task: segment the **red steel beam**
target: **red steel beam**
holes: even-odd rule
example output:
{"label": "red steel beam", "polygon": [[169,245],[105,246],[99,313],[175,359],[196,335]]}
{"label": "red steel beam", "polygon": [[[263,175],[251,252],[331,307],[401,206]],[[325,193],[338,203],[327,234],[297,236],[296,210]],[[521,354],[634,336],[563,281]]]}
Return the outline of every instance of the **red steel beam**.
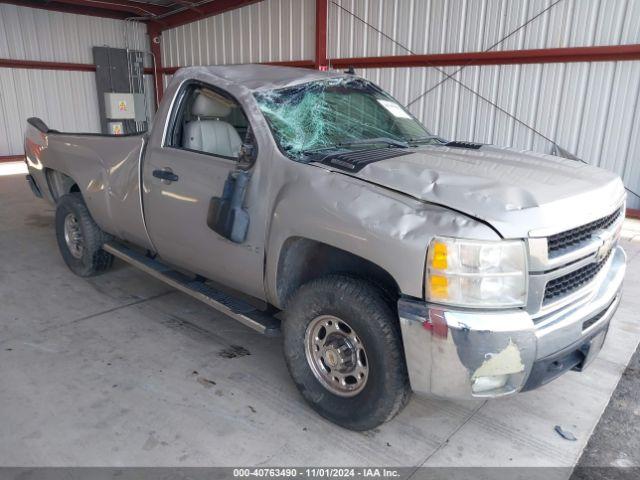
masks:
{"label": "red steel beam", "polygon": [[181,67],[163,67],[161,71],[162,74],[167,74],[171,75],[175,73],[178,69],[183,68]]}
{"label": "red steel beam", "polygon": [[[37,70],[55,70],[89,72],[95,72],[97,67],[93,64],[73,63],[42,61],[27,60],[5,59],[0,58],[0,68],[36,69]],[[157,37],[161,43],[161,32],[156,23],[148,27],[148,33],[151,40],[151,49],[157,62],[157,70],[159,74],[156,83],[160,93],[159,97],[162,97],[162,82],[160,78],[160,74],[174,74],[180,67],[163,67],[162,63],[160,43],[156,43],[152,40]],[[284,66],[303,68],[315,68],[315,62],[312,60],[298,60],[296,61],[286,61],[264,62],[265,65]],[[153,67],[145,67],[144,74],[154,75],[155,71]]]}
{"label": "red steel beam", "polygon": [[0,163],[14,162],[18,161],[22,161],[26,160],[24,154],[20,155],[0,156]]}
{"label": "red steel beam", "polygon": [[0,59],[0,67],[9,68],[29,69],[48,70],[80,71],[92,72],[96,72],[96,66],[93,64],[72,63],[28,60],[4,59]]}
{"label": "red steel beam", "polygon": [[168,16],[163,18],[165,25],[161,26],[163,30],[176,27],[181,25],[236,9],[249,5],[263,1],[264,0],[214,0],[204,4],[196,5],[200,12],[196,12],[190,9],[185,10]]}
{"label": "red steel beam", "polygon": [[593,62],[602,61],[640,60],[640,44],[625,45],[540,49],[509,51],[470,52],[461,53],[416,55],[331,59],[331,66],[337,68],[385,68],[404,67],[490,65],[546,63]]}
{"label": "red steel beam", "polygon": [[[95,72],[97,67],[93,64],[73,63],[27,60],[6,59],[0,58],[0,68],[34,69],[39,70],[57,70],[68,71],[91,72]],[[144,74],[153,74],[153,68],[144,68]]]}
{"label": "red steel beam", "polygon": [[284,61],[264,62],[260,64],[267,65],[288,67],[302,68],[315,69],[315,62],[312,60],[296,60],[294,61]]}
{"label": "red steel beam", "polygon": [[315,19],[315,69],[324,69],[328,66],[327,55],[327,26],[328,4],[327,0],[316,0]]}

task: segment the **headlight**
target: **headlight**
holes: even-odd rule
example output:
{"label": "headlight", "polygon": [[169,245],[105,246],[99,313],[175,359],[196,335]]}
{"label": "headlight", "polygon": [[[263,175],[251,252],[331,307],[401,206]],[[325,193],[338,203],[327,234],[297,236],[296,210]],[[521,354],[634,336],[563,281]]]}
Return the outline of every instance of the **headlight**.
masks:
{"label": "headlight", "polygon": [[426,286],[426,300],[438,303],[469,307],[519,307],[525,305],[527,290],[527,267],[525,245],[523,241],[482,241],[435,237],[430,244],[427,257]]}

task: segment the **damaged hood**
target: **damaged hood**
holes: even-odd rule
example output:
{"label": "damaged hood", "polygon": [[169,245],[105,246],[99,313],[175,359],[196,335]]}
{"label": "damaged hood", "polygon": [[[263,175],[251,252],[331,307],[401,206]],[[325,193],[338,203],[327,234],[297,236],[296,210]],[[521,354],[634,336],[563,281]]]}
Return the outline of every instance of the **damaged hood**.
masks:
{"label": "damaged hood", "polygon": [[506,238],[522,238],[543,230],[568,229],[609,214],[619,205],[625,194],[624,187],[619,177],[611,172],[579,162],[549,155],[485,146],[478,149],[471,149],[435,146],[418,147],[415,152],[371,163],[353,175],[365,181],[407,194],[417,199],[454,209],[489,223]]}

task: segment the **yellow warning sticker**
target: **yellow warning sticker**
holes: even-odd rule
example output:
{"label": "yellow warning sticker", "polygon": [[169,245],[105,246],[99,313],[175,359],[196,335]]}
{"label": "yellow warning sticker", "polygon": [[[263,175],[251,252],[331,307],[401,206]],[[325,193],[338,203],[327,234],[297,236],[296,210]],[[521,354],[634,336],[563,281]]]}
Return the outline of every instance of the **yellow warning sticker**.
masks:
{"label": "yellow warning sticker", "polygon": [[126,101],[120,101],[119,104],[119,111],[124,112],[128,111],[127,110],[127,106]]}

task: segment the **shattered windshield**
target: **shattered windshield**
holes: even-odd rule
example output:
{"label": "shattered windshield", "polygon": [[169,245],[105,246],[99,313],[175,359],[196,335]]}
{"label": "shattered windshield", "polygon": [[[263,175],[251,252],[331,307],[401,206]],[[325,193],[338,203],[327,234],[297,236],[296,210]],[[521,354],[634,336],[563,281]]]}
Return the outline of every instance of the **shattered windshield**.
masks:
{"label": "shattered windshield", "polygon": [[325,154],[332,149],[371,148],[406,147],[415,142],[439,140],[431,134],[394,99],[369,82],[358,78],[336,78],[307,83],[293,87],[258,92],[254,94],[260,109],[270,125],[276,141],[281,149],[294,159],[303,160],[321,152]]}

